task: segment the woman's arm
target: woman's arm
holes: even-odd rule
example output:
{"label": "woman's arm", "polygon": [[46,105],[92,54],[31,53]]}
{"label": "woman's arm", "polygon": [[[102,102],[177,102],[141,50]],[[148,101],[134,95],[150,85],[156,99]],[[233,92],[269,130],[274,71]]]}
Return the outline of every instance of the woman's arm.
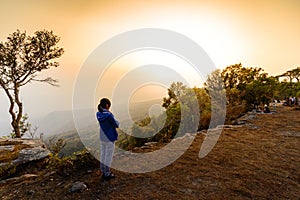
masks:
{"label": "woman's arm", "polygon": [[115,128],[119,128],[119,123],[114,117],[112,113],[111,114],[109,117],[110,121],[113,125]]}

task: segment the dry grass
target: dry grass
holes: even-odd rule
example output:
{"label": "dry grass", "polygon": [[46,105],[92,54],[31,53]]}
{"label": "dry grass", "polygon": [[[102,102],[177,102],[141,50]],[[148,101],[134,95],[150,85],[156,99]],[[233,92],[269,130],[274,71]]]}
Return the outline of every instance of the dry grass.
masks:
{"label": "dry grass", "polygon": [[[41,175],[39,179],[25,182],[12,186],[7,185],[0,189],[1,199],[299,199],[300,194],[300,111],[283,107],[278,109],[278,113],[272,114],[260,114],[250,122],[257,127],[249,126],[230,129],[224,129],[220,138],[214,149],[204,159],[198,159],[198,152],[205,136],[198,134],[189,150],[174,163],[158,171],[142,174],[133,174],[116,171],[117,178],[108,182],[102,182],[100,176],[95,176],[96,168],[89,172],[85,170],[78,171],[65,177],[54,174],[47,176]],[[70,185],[76,181],[84,181],[90,190],[72,194],[67,193]],[[31,190],[36,191],[32,196],[27,193]]]}

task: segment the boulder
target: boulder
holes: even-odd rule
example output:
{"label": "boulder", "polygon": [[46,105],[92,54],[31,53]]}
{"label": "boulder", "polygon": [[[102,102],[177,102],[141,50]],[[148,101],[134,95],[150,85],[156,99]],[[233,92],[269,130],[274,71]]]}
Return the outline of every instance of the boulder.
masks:
{"label": "boulder", "polygon": [[20,164],[27,163],[33,161],[40,160],[49,156],[50,155],[50,151],[47,149],[40,147],[35,147],[33,148],[29,148],[23,149],[19,151],[19,155],[18,158],[12,161],[13,164]]}
{"label": "boulder", "polygon": [[44,159],[50,155],[50,151],[46,148],[46,146],[41,140],[37,139],[0,139],[0,178],[6,177],[10,174],[11,175],[11,169],[15,169],[20,165]]}
{"label": "boulder", "polygon": [[82,182],[78,181],[74,183],[68,191],[69,193],[82,192],[82,191],[87,189],[87,186]]}

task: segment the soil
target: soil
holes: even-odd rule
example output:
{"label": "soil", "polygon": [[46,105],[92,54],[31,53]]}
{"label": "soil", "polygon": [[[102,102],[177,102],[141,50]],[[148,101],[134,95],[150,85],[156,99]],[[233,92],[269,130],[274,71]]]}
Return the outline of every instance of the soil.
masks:
{"label": "soil", "polygon": [[[103,181],[98,173],[97,167],[75,171],[67,175],[62,175],[58,172],[45,169],[24,172],[37,175],[0,185],[0,199],[85,199],[300,199],[300,110],[289,107],[277,107],[275,112],[271,114],[256,114],[254,118],[249,119],[245,125],[225,128],[213,150],[205,157],[201,159],[198,156],[199,150],[205,136],[199,132],[188,150],[180,158],[170,165],[160,170],[147,173],[134,174],[113,170],[117,178],[107,181]],[[81,181],[88,187],[84,190],[76,193],[68,192],[71,186],[77,181]],[[159,144],[154,148],[159,148]]]}

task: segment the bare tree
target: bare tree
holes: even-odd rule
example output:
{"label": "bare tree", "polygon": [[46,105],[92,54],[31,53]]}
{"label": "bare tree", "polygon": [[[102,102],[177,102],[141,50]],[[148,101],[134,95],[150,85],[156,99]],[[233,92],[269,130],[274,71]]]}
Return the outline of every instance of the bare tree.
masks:
{"label": "bare tree", "polygon": [[295,78],[299,84],[300,80],[300,67],[297,67],[297,68],[290,70],[278,76],[279,77],[286,77],[288,78],[290,83],[292,83]]}
{"label": "bare tree", "polygon": [[43,82],[57,87],[57,80],[50,77],[40,79],[36,77],[38,73],[51,67],[56,67],[60,64],[54,60],[58,59],[64,52],[63,48],[57,47],[57,44],[61,38],[53,34],[53,31],[41,30],[43,31],[36,31],[33,36],[27,36],[25,32],[21,32],[18,30],[8,36],[6,42],[0,42],[0,85],[9,99],[10,104],[9,111],[12,119],[11,124],[16,137],[21,138],[20,127],[20,120],[22,119],[23,105],[19,96],[21,87],[33,81]]}

